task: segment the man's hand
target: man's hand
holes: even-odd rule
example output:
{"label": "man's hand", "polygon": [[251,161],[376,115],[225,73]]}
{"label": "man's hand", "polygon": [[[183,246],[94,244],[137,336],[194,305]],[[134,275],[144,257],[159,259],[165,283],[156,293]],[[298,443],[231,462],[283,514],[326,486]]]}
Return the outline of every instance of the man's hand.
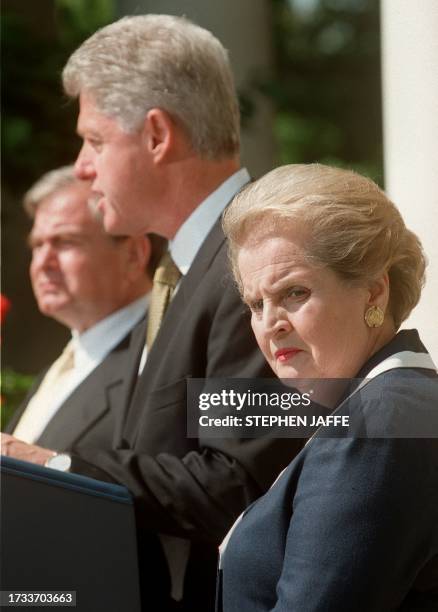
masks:
{"label": "man's hand", "polygon": [[44,465],[47,459],[55,455],[54,451],[24,442],[8,434],[2,433],[1,436],[1,454],[7,456],[37,464]]}

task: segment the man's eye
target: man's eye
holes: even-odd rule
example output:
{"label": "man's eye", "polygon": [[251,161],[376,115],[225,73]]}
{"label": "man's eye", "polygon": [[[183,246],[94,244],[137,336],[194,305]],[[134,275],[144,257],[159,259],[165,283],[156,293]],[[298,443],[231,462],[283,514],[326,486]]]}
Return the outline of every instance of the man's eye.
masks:
{"label": "man's eye", "polygon": [[53,241],[53,246],[58,249],[69,248],[76,246],[78,244],[78,240],[72,237],[67,237],[63,238],[61,237]]}
{"label": "man's eye", "polygon": [[90,145],[95,151],[99,152],[102,148],[102,141],[93,139],[89,139],[88,141]]}

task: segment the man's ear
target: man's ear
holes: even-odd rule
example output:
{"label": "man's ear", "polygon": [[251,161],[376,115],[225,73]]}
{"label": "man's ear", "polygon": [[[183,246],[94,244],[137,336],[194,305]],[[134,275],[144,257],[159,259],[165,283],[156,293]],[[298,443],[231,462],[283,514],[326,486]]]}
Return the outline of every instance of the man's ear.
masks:
{"label": "man's ear", "polygon": [[167,156],[174,143],[176,126],[169,113],[159,108],[154,108],[147,112],[144,122],[144,137],[146,140],[146,144],[148,151],[151,155],[155,163],[161,163]]}
{"label": "man's ear", "polygon": [[381,276],[374,280],[370,282],[369,291],[368,306],[379,306],[385,313],[389,302],[390,290],[390,286],[389,277],[387,271],[381,275]]}
{"label": "man's ear", "polygon": [[151,242],[147,236],[142,235],[142,236],[129,237],[127,245],[127,255],[128,259],[127,272],[130,278],[134,281],[141,277],[146,276],[146,268],[151,256]]}

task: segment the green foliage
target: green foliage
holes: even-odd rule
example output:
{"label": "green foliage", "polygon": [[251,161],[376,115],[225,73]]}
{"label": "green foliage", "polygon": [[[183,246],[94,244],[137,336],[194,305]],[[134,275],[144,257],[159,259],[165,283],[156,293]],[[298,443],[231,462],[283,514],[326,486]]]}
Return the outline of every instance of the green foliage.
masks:
{"label": "green foliage", "polygon": [[14,3],[7,5],[2,12],[1,28],[3,57],[2,65],[3,97],[2,103],[3,119],[3,132],[2,137],[4,182],[10,192],[21,195],[30,184],[45,171],[72,161],[77,153],[79,142],[75,136],[76,104],[66,100],[62,91],[60,75],[69,56],[80,43],[94,31],[114,19],[114,0],[53,0],[44,3],[47,20],[43,29],[37,27],[35,16],[42,7],[38,2],[28,4],[25,11],[14,10]]}
{"label": "green foliage", "polygon": [[304,163],[316,161],[355,168],[382,183],[382,167],[380,62],[379,1],[374,0],[272,0],[274,27],[275,74],[259,79],[257,85],[273,102],[276,110],[275,129],[281,163]]}
{"label": "green foliage", "polygon": [[63,43],[75,47],[92,33],[104,25],[114,20],[115,14],[115,9],[114,0],[55,0],[55,4],[58,16],[59,32],[59,36]]}
{"label": "green foliage", "polygon": [[[254,90],[261,91],[272,100],[276,112],[274,128],[278,143],[280,162],[329,162],[353,167],[366,172],[381,182],[382,172],[379,10],[379,0],[272,0],[275,74],[255,76],[252,84],[240,93],[243,127],[249,123],[254,112]],[[32,15],[40,10],[40,2],[26,4],[27,17],[11,8],[4,9],[2,19],[3,55],[3,175],[9,189],[21,195],[26,187],[44,171],[72,161],[80,144],[75,135],[76,105],[66,100],[61,91],[60,73],[71,52],[96,29],[115,19],[115,0],[44,0],[52,11],[43,30],[36,28]]]}
{"label": "green foliage", "polygon": [[1,428],[2,430],[11,417],[15,410],[24,399],[34,380],[34,376],[26,375],[18,373],[10,369],[4,369],[1,374]]}

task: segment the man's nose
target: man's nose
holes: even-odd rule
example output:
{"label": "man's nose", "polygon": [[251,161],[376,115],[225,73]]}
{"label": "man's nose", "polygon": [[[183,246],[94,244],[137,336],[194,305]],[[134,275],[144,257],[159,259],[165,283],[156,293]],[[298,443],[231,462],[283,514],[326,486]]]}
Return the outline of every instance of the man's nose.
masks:
{"label": "man's nose", "polygon": [[51,244],[47,242],[37,248],[34,248],[32,252],[32,267],[45,269],[46,268],[55,267],[57,262],[56,251]]}
{"label": "man's nose", "polygon": [[74,172],[76,177],[81,180],[89,180],[95,178],[95,171],[94,166],[87,146],[85,142],[81,148],[74,165]]}

